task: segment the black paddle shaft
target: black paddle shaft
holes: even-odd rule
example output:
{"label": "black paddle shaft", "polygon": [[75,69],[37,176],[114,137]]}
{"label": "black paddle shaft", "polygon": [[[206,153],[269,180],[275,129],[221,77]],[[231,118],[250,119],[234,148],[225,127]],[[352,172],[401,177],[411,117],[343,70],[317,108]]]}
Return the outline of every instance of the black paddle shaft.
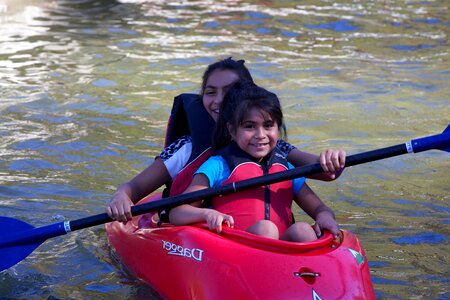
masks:
{"label": "black paddle shaft", "polygon": [[[153,211],[157,211],[166,208],[194,202],[211,197],[230,193],[255,187],[288,180],[295,178],[302,177],[323,172],[323,170],[319,163],[315,163],[281,172],[270,174],[220,186],[167,198],[160,200],[134,206],[131,209],[133,217],[139,215]],[[346,167],[348,167],[404,154],[408,152],[405,143],[397,145],[348,156],[346,159]],[[113,221],[108,214],[104,213],[84,218],[70,221],[70,227],[72,231],[102,224]]]}

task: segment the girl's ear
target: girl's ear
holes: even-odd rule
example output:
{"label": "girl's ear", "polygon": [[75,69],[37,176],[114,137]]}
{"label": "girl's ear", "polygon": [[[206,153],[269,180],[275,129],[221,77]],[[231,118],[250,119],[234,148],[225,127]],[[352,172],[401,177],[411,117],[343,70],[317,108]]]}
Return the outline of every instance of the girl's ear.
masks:
{"label": "girl's ear", "polygon": [[235,140],[235,132],[232,125],[228,122],[227,123],[227,128],[230,135],[231,136],[231,140]]}

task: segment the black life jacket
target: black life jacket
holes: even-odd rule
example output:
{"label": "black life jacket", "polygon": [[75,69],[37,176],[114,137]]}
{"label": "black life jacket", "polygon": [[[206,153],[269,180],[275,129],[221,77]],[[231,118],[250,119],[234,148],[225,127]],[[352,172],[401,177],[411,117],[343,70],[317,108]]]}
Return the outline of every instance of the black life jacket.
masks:
{"label": "black life jacket", "polygon": [[188,163],[192,161],[208,148],[211,147],[212,141],[212,134],[215,124],[214,120],[204,107],[200,95],[183,93],[175,97],[168,123],[166,131],[165,147],[166,147],[184,135],[189,135],[192,139],[192,152],[190,157]]}
{"label": "black life jacket", "polygon": [[[201,96],[196,94],[189,94],[185,93],[175,96],[166,131],[165,147],[169,146],[173,142],[185,135],[191,136],[192,142],[192,151],[186,165],[191,167],[192,174],[187,174],[191,171],[185,172],[179,172],[183,175],[177,179],[178,175],[171,181],[166,183],[166,187],[163,192],[163,197],[168,197],[174,195],[171,191],[172,183],[182,182],[173,189],[176,194],[183,192],[189,185],[194,171],[205,161],[209,154],[212,142],[212,135],[215,124],[214,120],[204,107]],[[167,209],[159,212],[161,221],[168,222]],[[190,180],[185,182],[181,177],[186,178]]]}

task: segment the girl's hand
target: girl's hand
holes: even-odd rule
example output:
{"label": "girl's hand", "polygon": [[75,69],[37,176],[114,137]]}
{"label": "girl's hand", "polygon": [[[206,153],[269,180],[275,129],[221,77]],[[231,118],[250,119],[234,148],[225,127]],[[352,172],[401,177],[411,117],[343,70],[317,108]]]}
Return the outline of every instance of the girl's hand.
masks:
{"label": "girl's hand", "polygon": [[312,226],[315,231],[317,236],[320,237],[324,229],[328,230],[332,233],[335,238],[339,236],[340,230],[339,232],[339,227],[332,213],[328,211],[322,211],[317,214],[316,219],[316,223]]}
{"label": "girl's hand", "polygon": [[113,219],[122,223],[125,224],[132,219],[131,206],[134,205],[130,198],[124,193],[119,193],[119,192],[114,194],[107,207],[106,211],[109,216]]}
{"label": "girl's hand", "polygon": [[224,223],[228,225],[228,227],[233,228],[234,226],[234,220],[232,216],[225,214],[224,214],[213,209],[205,209],[204,216],[204,218],[210,230],[215,230],[219,234],[222,230],[222,224]]}
{"label": "girl's hand", "polygon": [[342,172],[345,166],[346,152],[343,150],[328,149],[320,153],[319,160],[321,166],[325,173],[333,180],[337,178]]}

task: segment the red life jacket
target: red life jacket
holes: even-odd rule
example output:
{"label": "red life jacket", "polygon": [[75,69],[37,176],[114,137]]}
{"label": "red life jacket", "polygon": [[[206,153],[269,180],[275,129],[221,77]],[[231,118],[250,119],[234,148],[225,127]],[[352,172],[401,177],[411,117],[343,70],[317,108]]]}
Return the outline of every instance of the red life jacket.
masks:
{"label": "red life jacket", "polygon": [[[213,198],[212,207],[221,212],[232,215],[235,222],[235,229],[245,230],[258,221],[264,219],[273,221],[277,225],[280,235],[293,223],[293,218],[291,208],[293,197],[293,192],[292,181],[283,181],[285,182],[274,183],[268,186],[263,186]],[[283,171],[288,169],[287,161],[285,157],[278,148],[275,148],[270,155],[268,160],[263,164],[256,162],[246,153],[234,143],[218,152],[226,161],[231,172],[230,176],[223,184],[239,181],[255,177],[273,173]]]}
{"label": "red life jacket", "polygon": [[210,157],[212,153],[212,149],[208,147],[203,153],[198,156],[191,162],[186,165],[175,177],[172,182],[170,190],[170,196],[178,195],[183,193],[191,183],[193,178],[193,175],[202,164]]}
{"label": "red life jacket", "polygon": [[174,101],[166,132],[165,146],[167,146],[181,137],[185,135],[191,136],[192,142],[192,151],[187,164],[173,180],[169,185],[168,183],[169,193],[164,193],[171,196],[181,194],[191,183],[193,174],[204,161],[211,155],[212,133],[215,124],[214,120],[206,110],[203,105],[201,97],[196,94],[182,94],[174,98]]}

